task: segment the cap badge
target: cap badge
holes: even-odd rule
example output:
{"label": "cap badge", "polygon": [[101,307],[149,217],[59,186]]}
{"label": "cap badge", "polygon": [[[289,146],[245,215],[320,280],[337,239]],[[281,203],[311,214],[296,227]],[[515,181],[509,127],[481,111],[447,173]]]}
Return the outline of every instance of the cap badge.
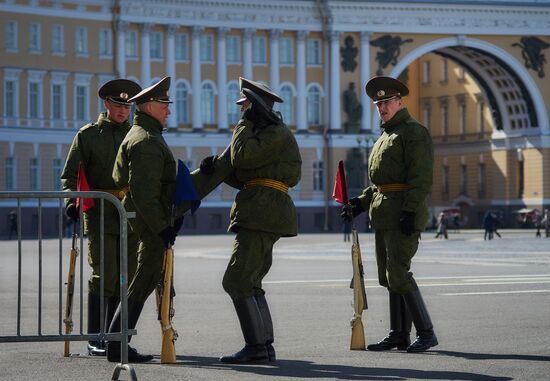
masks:
{"label": "cap badge", "polygon": [[125,100],[128,99],[129,95],[127,93],[123,92],[119,95],[120,98]]}
{"label": "cap badge", "polygon": [[376,95],[379,97],[381,97],[385,95],[386,94],[384,90],[381,90],[377,91]]}

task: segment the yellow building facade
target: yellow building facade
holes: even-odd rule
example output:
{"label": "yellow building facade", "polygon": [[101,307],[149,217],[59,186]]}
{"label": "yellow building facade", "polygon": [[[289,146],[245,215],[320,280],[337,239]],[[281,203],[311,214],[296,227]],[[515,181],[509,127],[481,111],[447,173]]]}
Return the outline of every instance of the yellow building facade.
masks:
{"label": "yellow building facade", "polygon": [[[167,75],[172,77],[171,96],[174,101],[165,136],[176,157],[195,168],[203,157],[222,152],[229,142],[233,125],[238,119],[238,76],[265,82],[286,100],[278,109],[296,136],[303,157],[302,182],[290,192],[298,208],[300,231],[339,231],[338,207],[330,198],[337,161],[346,158],[352,191],[357,192],[367,183],[364,168],[370,147],[379,133],[379,119],[364,91],[364,85],[374,74],[401,77],[412,90],[405,102],[411,113],[431,130],[435,148],[434,186],[429,202],[433,215],[444,209],[460,209],[463,226],[478,226],[485,210],[498,210],[509,225],[514,222],[513,210],[525,207],[542,209],[550,204],[550,130],[548,118],[550,84],[544,50],[550,43],[550,1],[481,1],[474,5],[471,1],[384,1],[273,1],[266,3],[243,0],[229,2],[156,0],[143,2],[98,0],[72,1],[0,0],[0,24],[4,33],[0,57],[0,191],[60,190],[59,177],[70,144],[79,127],[96,119],[103,106],[96,94],[101,85],[112,78],[125,77],[147,86]],[[236,192],[224,185],[206,199],[196,217],[185,219],[188,232],[224,232],[227,225],[229,208]],[[36,212],[29,203],[25,216],[26,232],[36,232]],[[7,214],[16,203],[2,200],[0,214]],[[45,204],[53,209],[47,218],[56,219],[54,204]],[[0,219],[1,236],[6,222]]]}

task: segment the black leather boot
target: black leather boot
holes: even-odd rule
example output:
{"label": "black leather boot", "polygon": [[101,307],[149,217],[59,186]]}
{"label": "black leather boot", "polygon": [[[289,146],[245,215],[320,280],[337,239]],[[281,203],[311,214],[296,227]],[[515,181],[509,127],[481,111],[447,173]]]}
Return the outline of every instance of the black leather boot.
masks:
{"label": "black leather boot", "polygon": [[408,330],[406,328],[406,320],[404,319],[408,316],[401,294],[389,291],[390,323],[390,330],[389,335],[376,344],[371,344],[367,346],[367,349],[371,351],[384,351],[396,348],[400,350],[405,350],[410,344],[410,322]]}
{"label": "black leather boot", "polygon": [[274,362],[276,359],[276,354],[275,350],[273,346],[274,339],[274,335],[272,319],[265,295],[261,295],[259,296],[255,296],[258,307],[264,324],[265,342],[266,349],[268,353],[268,357],[270,362]]}
{"label": "black leather boot", "polygon": [[[101,324],[100,313],[100,296],[89,292],[88,295],[88,333],[95,334],[99,333]],[[90,340],[87,345],[87,351],[89,356],[106,356],[105,341],[101,340]],[[106,304],[103,305],[106,307]]]}
{"label": "black leather boot", "polygon": [[235,364],[267,362],[269,359],[265,344],[265,327],[255,298],[251,296],[246,298],[238,299],[233,301],[241,327],[245,342],[245,346],[240,351],[230,355],[221,356],[220,361],[224,363],[231,363]]}
{"label": "black leather boot", "polygon": [[[136,302],[128,298],[128,329],[134,329],[136,325],[144,305],[142,302]],[[117,341],[112,341],[107,343],[107,359],[111,362],[120,362],[121,358],[121,344]],[[142,363],[150,361],[153,359],[153,355],[143,355],[137,352],[137,350],[128,345],[128,363]],[[114,315],[109,331],[111,333],[116,332],[120,332],[121,328],[121,314],[120,303]],[[128,339],[130,341],[131,337],[130,335]]]}
{"label": "black leather boot", "polygon": [[433,329],[433,325],[419,289],[416,287],[414,290],[403,295],[406,304],[409,310],[417,332],[416,340],[407,348],[407,352],[415,353],[425,351],[432,347],[438,345],[438,341]]}

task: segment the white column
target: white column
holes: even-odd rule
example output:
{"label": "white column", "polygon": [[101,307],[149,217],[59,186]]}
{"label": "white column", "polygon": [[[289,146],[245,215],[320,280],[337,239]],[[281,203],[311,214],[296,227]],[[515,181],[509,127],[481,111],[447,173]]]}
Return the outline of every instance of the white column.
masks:
{"label": "white column", "polygon": [[249,79],[253,79],[252,55],[252,36],[255,31],[256,30],[248,28],[244,30],[243,47],[243,62],[244,68],[243,73],[245,78]]}
{"label": "white column", "polygon": [[192,101],[192,129],[202,129],[201,101],[201,72],[200,49],[200,38],[203,27],[194,26],[192,29]]}
{"label": "white column", "polygon": [[218,130],[228,130],[227,100],[227,78],[226,55],[226,36],[229,28],[221,27],[218,30],[217,70],[218,90]]}
{"label": "white column", "polygon": [[279,41],[281,33],[281,30],[277,29],[272,29],[270,32],[270,81],[271,87],[277,94],[279,91],[279,83],[280,79],[279,66]]}
{"label": "white column", "polygon": [[370,78],[370,51],[369,47],[370,37],[372,36],[372,32],[366,31],[368,32],[361,32],[361,47],[360,84],[359,89],[361,96],[361,102],[363,109],[361,124],[361,131],[372,130],[371,121],[371,102],[365,91],[365,86]]}
{"label": "white column", "polygon": [[116,70],[117,71],[116,76],[119,78],[126,78],[125,51],[125,34],[127,29],[128,23],[124,21],[119,20],[116,24]]}
{"label": "white column", "polygon": [[[171,24],[165,26],[166,32],[166,76],[171,77],[170,98],[174,100],[175,94],[176,68],[175,57],[175,32],[179,26]],[[172,109],[172,111],[168,118],[168,123],[167,127],[172,128],[177,128],[177,116],[175,110]]]}
{"label": "white column", "polygon": [[147,87],[151,85],[150,50],[150,31],[153,24],[145,23],[141,25],[141,84],[143,88]]}
{"label": "white column", "polygon": [[297,68],[296,66],[297,77],[296,81],[297,87],[297,130],[303,132],[307,131],[306,99],[307,98],[306,89],[306,51],[305,42],[308,31],[297,31]]}
{"label": "white column", "polygon": [[339,42],[340,36],[340,32],[336,31],[332,31],[329,35],[330,41],[330,69],[331,67],[330,78],[331,85],[330,94],[330,103],[331,107],[330,116],[331,114],[330,123],[330,129],[341,131],[341,112],[340,108],[341,103],[340,86],[340,58],[339,60],[340,52]]}

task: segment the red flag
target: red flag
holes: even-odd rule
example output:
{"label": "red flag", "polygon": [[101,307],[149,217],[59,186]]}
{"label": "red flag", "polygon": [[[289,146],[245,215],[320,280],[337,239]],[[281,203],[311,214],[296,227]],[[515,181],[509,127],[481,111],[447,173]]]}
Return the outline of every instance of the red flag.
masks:
{"label": "red flag", "polygon": [[332,196],[336,202],[344,204],[348,204],[348,200],[346,180],[345,175],[344,162],[341,160],[338,165],[338,170],[336,176],[334,188]]}
{"label": "red flag", "polygon": [[[90,191],[89,183],[88,182],[84,170],[82,163],[80,161],[79,166],[77,180],[77,191]],[[83,213],[94,206],[94,200],[91,198],[83,198]],[[77,198],[76,203],[76,207],[79,208],[82,198]]]}

